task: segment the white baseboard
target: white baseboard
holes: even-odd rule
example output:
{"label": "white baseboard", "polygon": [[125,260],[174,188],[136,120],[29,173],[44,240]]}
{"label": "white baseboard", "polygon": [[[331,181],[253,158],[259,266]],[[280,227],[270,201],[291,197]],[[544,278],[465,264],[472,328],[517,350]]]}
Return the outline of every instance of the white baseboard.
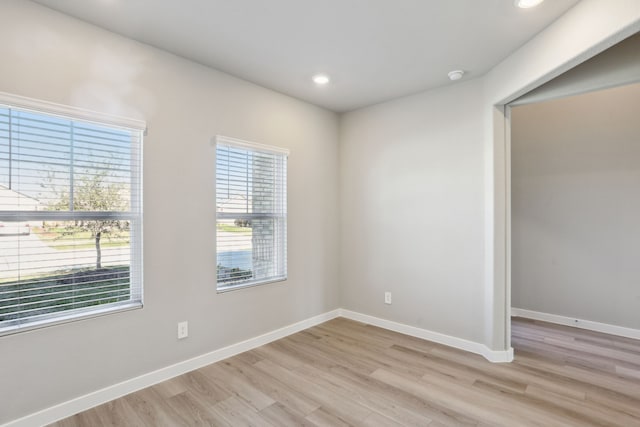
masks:
{"label": "white baseboard", "polygon": [[343,317],[463,350],[481,355],[491,362],[509,362],[513,360],[513,348],[506,351],[495,351],[491,350],[483,344],[367,315],[343,309],[336,309],[247,340],[213,351],[102,389],[9,422],[1,427],[29,427],[45,425],[52,423],[131,393],[188,372],[255,348],[338,317]]}
{"label": "white baseboard", "polygon": [[505,351],[497,351],[489,349],[486,345],[479,343],[439,333],[416,327],[379,318],[343,309],[341,309],[339,314],[343,317],[369,324],[404,334],[420,338],[473,353],[481,355],[493,363],[510,362],[513,360],[513,348]]}
{"label": "white baseboard", "polygon": [[636,329],[619,326],[563,316],[517,308],[511,308],[512,317],[520,317],[573,327],[625,337],[637,339],[640,339],[640,330]]}
{"label": "white baseboard", "polygon": [[119,383],[23,417],[3,425],[2,427],[29,427],[46,425],[142,389],[191,371],[252,349],[330,320],[340,316],[340,310],[336,309],[264,334],[166,367]]}

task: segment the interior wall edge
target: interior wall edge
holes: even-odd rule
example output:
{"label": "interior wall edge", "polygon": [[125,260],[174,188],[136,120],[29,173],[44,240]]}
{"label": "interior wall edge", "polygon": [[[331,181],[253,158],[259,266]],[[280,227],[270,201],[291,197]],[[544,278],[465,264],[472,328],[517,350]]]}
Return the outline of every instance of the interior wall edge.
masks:
{"label": "interior wall edge", "polygon": [[[505,340],[509,329],[510,319],[508,315],[510,303],[505,297],[510,291],[504,274],[507,270],[506,243],[510,236],[507,230],[507,220],[506,171],[509,167],[505,155],[504,135],[508,125],[505,115],[496,115],[496,111],[523,95],[569,70],[628,37],[640,31],[640,10],[637,3],[626,2],[622,8],[606,16],[606,22],[602,19],[604,4],[594,1],[586,1],[577,5],[557,21],[509,56],[485,75],[485,92],[487,107],[485,118],[486,122],[485,149],[485,201],[486,205],[485,232],[487,237],[485,247],[485,281],[486,303],[485,324],[486,342],[490,347],[501,350],[509,346]],[[573,45],[558,44],[557,40],[565,39],[564,34],[571,34],[588,24],[596,21],[600,24],[598,30],[581,39],[572,39]],[[535,67],[522,67],[523,63],[531,65],[530,57],[539,58]],[[548,48],[555,43],[554,49]]]}

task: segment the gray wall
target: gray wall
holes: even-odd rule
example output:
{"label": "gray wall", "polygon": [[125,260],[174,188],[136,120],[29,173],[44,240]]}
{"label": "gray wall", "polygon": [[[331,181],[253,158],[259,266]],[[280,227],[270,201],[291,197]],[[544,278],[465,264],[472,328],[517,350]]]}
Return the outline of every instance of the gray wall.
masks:
{"label": "gray wall", "polygon": [[[0,91],[146,120],[149,131],[144,144],[144,231],[145,309],[81,321],[0,338],[0,423],[172,364],[250,338],[339,307],[337,277],[337,154],[338,120],[335,114],[118,36],[23,0],[0,1],[0,58]],[[289,168],[289,281],[223,294],[215,294],[215,222],[214,151],[209,141],[216,133],[290,149]],[[176,340],[176,323],[188,319],[190,338],[180,341]]]}
{"label": "gray wall", "polygon": [[[621,34],[640,29],[640,11],[635,0],[621,0],[615,8],[599,0],[584,0],[483,77],[345,115],[341,135],[345,143],[338,153],[338,119],[334,114],[81,23],[24,0],[0,1],[1,91],[147,120],[150,128],[145,147],[145,309],[7,337],[0,338],[0,423],[66,400],[335,308],[343,301],[347,308],[485,344],[495,350],[505,350],[506,305],[502,263],[503,165],[502,122],[496,119],[495,105],[517,97],[589,57]],[[214,293],[214,193],[209,138],[217,133],[289,148],[289,282],[220,295]],[[177,320],[190,320],[190,339],[178,342],[175,337]],[[382,306],[383,290],[394,291],[394,305]],[[337,276],[338,243],[344,244],[341,276]],[[344,183],[343,206],[338,204],[339,183]]]}
{"label": "gray wall", "polygon": [[[342,118],[340,139],[341,203],[341,258],[342,301],[344,308],[476,342],[483,342],[483,208],[483,162],[482,81],[477,79],[430,92],[404,98],[346,114]],[[384,291],[392,291],[393,305],[384,305]]]}
{"label": "gray wall", "polygon": [[512,272],[512,307],[640,329],[640,85],[632,85],[541,103],[518,107],[512,109]]}

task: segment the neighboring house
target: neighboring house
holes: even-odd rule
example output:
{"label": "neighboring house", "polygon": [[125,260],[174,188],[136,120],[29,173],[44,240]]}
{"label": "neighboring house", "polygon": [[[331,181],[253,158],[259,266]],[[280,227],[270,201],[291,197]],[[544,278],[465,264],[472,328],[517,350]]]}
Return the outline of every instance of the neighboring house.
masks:
{"label": "neighboring house", "polygon": [[[17,211],[32,210],[34,211],[41,210],[42,206],[41,202],[38,200],[11,189],[5,185],[0,184],[0,211]],[[25,221],[20,223],[16,222],[0,221],[0,235],[30,234],[30,227],[40,224],[36,221],[29,222]]]}
{"label": "neighboring house", "polygon": [[5,185],[0,184],[0,211],[35,210],[33,211],[41,210],[42,206],[41,202],[38,200],[11,189]]}
{"label": "neighboring house", "polygon": [[[237,194],[216,204],[216,211],[219,213],[232,213],[245,214],[253,212],[252,204],[253,202],[252,198],[244,195]],[[234,224],[240,226],[249,227],[250,221],[246,219],[234,218],[236,219],[218,220],[223,223]]]}
{"label": "neighboring house", "polygon": [[232,195],[231,197],[222,201],[216,205],[217,212],[232,213],[251,213],[252,198],[242,195]]}

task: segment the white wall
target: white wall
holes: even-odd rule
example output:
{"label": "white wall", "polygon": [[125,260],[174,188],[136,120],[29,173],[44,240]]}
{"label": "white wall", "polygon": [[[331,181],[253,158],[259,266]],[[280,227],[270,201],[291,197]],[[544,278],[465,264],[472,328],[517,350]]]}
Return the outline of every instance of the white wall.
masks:
{"label": "white wall", "polygon": [[[145,309],[81,321],[0,338],[0,424],[58,403],[339,307],[337,280],[337,150],[338,120],[335,114],[115,35],[23,0],[3,0],[0,4],[0,52],[0,91],[147,120],[149,132],[144,144],[144,227]],[[210,140],[216,133],[289,148],[289,281],[219,295],[215,290],[215,220],[213,156]],[[190,338],[177,342],[176,323],[188,319]]]}
{"label": "white wall", "polygon": [[[347,114],[342,117],[340,141],[341,203],[341,274],[343,307],[352,310],[468,340],[483,342],[482,278],[483,274],[483,216],[482,81],[472,80],[464,83],[389,102]],[[392,291],[393,305],[385,305],[383,300],[384,291]]]}
{"label": "white wall", "polygon": [[640,235],[640,128],[640,84],[514,108],[512,114],[512,303],[514,307],[631,328],[640,329],[640,253],[639,249]]}

